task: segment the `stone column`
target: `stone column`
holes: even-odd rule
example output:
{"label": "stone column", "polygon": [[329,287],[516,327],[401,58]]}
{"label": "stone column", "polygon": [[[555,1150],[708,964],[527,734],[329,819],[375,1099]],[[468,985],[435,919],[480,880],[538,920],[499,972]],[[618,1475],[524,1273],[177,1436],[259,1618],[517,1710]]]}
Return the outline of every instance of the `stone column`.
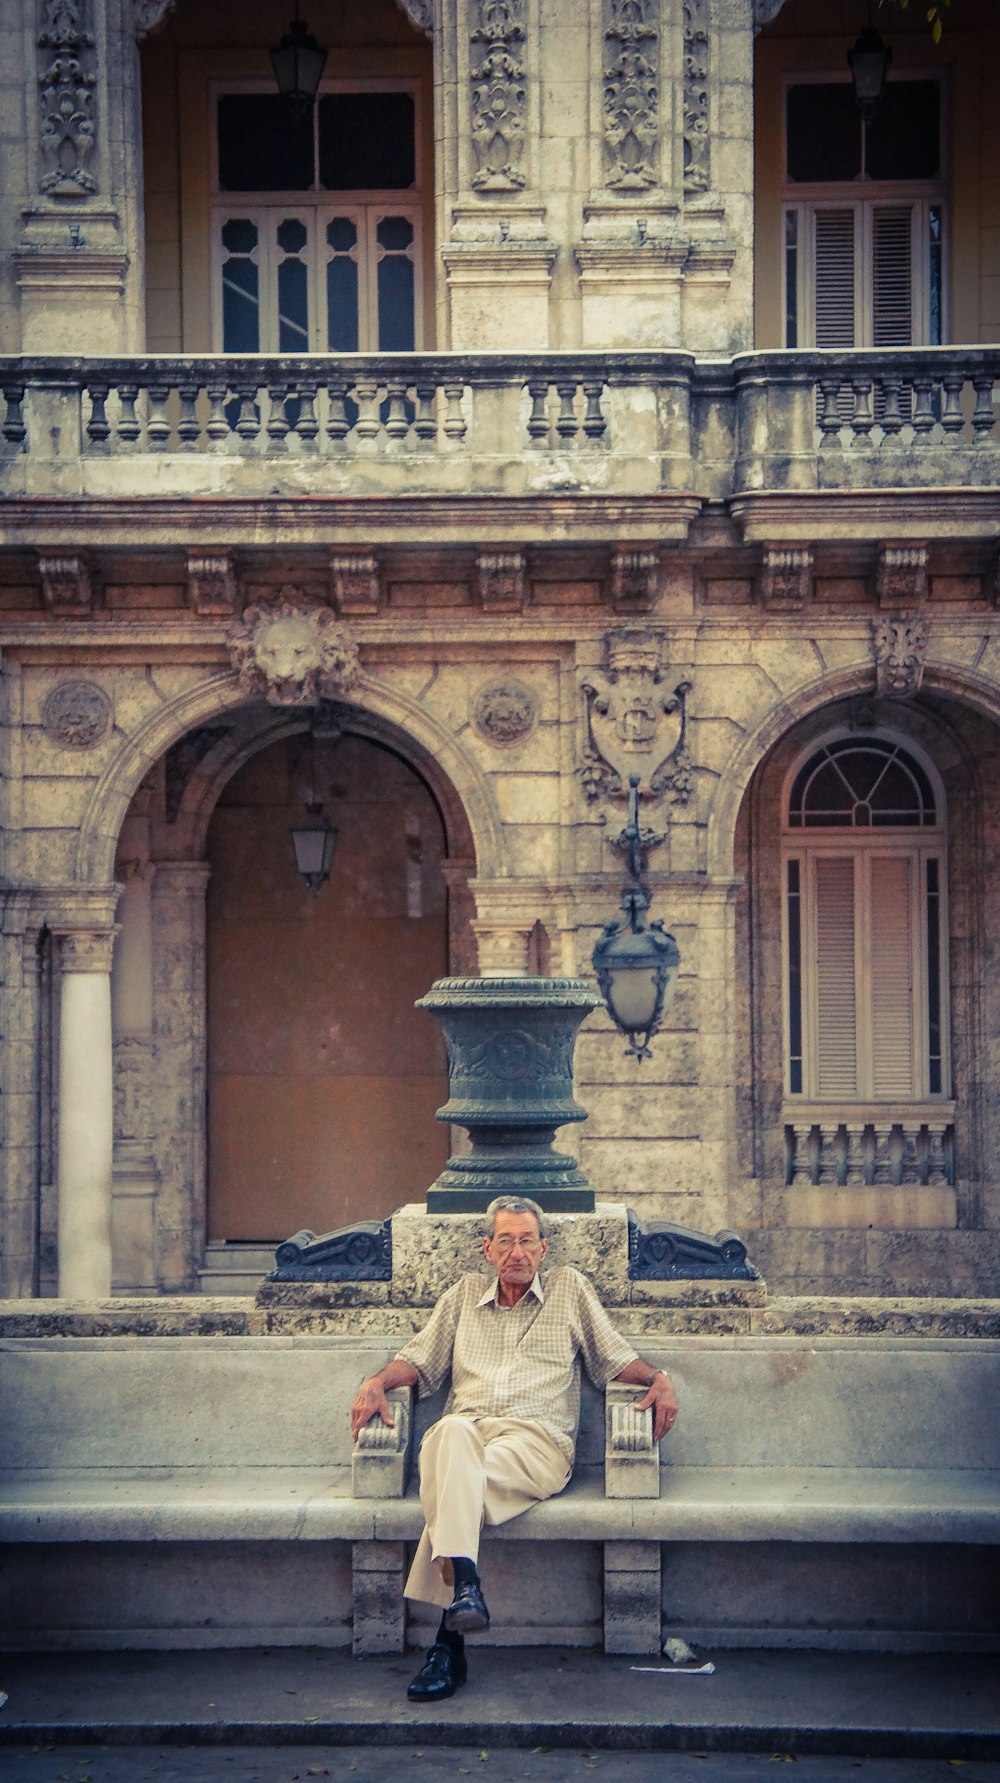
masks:
{"label": "stone column", "polygon": [[59,934],[61,976],[58,1112],[58,1190],[59,1296],[69,1298],[103,1298],[111,1293],[111,1212],[113,1133],[113,1092],[110,978],[114,929],[110,928],[64,931]]}
{"label": "stone column", "polygon": [[168,1291],[195,1290],[205,1242],[206,1175],[206,1053],[205,898],[209,869],[204,862],[159,862],[152,888],[153,934],[153,1020],[155,1075],[152,1116],[159,1183],[156,1238],[158,1286]]}
{"label": "stone column", "polygon": [[39,1168],[38,1151],[39,1113],[39,999],[40,965],[37,921],[32,921],[15,893],[3,913],[3,931],[0,942],[0,995],[4,1043],[0,1051],[0,1118],[3,1122],[0,1149],[0,1295],[11,1298],[28,1298],[38,1293]]}
{"label": "stone column", "polygon": [[150,1095],[153,1080],[152,883],[156,868],[141,856],[119,860],[115,873],[123,886],[112,977],[115,1103],[115,1144],[113,1216],[113,1278],[116,1289],[155,1292],[155,1217],[158,1180],[153,1147]]}

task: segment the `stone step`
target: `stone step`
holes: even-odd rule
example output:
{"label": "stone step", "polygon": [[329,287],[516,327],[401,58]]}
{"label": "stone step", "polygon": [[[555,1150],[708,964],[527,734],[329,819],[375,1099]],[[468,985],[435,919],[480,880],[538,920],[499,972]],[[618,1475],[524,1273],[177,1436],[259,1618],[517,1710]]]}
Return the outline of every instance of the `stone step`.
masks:
{"label": "stone step", "polygon": [[200,1292],[209,1295],[227,1295],[254,1294],[261,1281],[274,1267],[274,1245],[236,1242],[215,1242],[206,1245],[203,1266],[198,1270]]}

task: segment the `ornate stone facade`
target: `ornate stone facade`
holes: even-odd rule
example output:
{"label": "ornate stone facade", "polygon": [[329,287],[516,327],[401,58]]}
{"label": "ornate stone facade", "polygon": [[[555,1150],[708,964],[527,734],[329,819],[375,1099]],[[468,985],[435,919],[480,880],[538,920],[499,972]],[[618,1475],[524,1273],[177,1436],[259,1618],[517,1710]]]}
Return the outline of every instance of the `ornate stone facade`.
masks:
{"label": "ornate stone facade", "polygon": [[608,161],[607,186],[620,191],[641,191],[658,184],[657,159],[659,119],[659,97],[657,0],[605,0],[603,101],[605,141]]}
{"label": "ornate stone facade", "polygon": [[670,693],[660,690],[670,673],[663,659],[666,638],[662,630],[635,628],[608,633],[605,639],[605,666],[603,672],[583,681],[584,738],[580,776],[587,800],[626,798],[629,776],[638,773],[645,796],[669,795],[673,804],[686,805],[692,793],[692,766],[686,743],[686,700],[691,683],[681,678]]}
{"label": "ornate stone facade", "polygon": [[42,0],[42,24],[38,35],[41,175],[40,191],[53,198],[78,198],[95,194],[98,184],[94,161],[97,125],[93,91],[96,84],[94,35],[88,24],[87,0]]}
{"label": "ornate stone facade", "polygon": [[527,94],[525,64],[525,32],[522,15],[523,0],[474,0],[474,22],[470,37],[470,96],[471,142],[476,164],[471,184],[479,192],[512,192],[524,187],[528,179],[523,163],[527,117]]}

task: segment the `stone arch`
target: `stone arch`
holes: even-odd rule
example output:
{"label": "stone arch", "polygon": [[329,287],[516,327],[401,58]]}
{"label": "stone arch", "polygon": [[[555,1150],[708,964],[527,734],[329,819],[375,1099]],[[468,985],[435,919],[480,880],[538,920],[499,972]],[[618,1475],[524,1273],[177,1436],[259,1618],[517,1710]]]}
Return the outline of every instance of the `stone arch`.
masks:
{"label": "stone arch", "polygon": [[[754,774],[774,745],[804,718],[843,699],[864,695],[874,697],[871,665],[863,661],[836,674],[817,678],[771,708],[756,728],[742,739],[722,772],[708,813],[706,855],[709,875],[728,878],[734,874],[736,827],[743,801]],[[1000,723],[1000,686],[989,678],[945,664],[927,664],[922,689],[947,695],[979,714]]]}
{"label": "stone arch", "polygon": [[[414,699],[364,675],[351,691],[352,727],[398,751],[425,777],[441,808],[451,847],[461,851],[463,830],[470,839],[479,874],[493,879],[507,877],[501,850],[501,822],[494,795],[473,758],[450,732]],[[74,864],[74,878],[77,883],[107,885],[113,878],[117,842],[126,811],[142,779],[165,752],[189,730],[248,704],[235,675],[228,671],[201,682],[158,710],[138,728],[98,782],[81,824]],[[206,761],[199,791],[213,803],[226,779],[254,749],[248,746],[241,758],[226,762],[226,751],[212,751]],[[266,727],[266,740],[303,724],[302,712],[282,709],[277,723]]]}

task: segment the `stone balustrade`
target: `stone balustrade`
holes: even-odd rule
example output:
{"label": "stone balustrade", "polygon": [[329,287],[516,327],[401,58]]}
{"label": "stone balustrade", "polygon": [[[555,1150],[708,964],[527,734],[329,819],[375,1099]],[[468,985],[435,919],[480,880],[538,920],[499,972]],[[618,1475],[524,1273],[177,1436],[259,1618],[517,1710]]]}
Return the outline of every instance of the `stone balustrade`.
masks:
{"label": "stone balustrade", "polygon": [[846,1110],[806,1106],[785,1110],[786,1183],[850,1186],[955,1185],[954,1104],[931,1104],[911,1107],[860,1106]]}
{"label": "stone balustrade", "polygon": [[[835,490],[989,492],[1000,478],[1000,348],[969,348],[840,352],[771,352],[710,361],[680,353],[486,354],[278,357],[23,358],[0,361],[0,490],[11,495],[363,493],[589,494],[734,500],[752,538],[754,497]],[[759,536],[795,536],[787,523],[777,535],[770,517]]]}

